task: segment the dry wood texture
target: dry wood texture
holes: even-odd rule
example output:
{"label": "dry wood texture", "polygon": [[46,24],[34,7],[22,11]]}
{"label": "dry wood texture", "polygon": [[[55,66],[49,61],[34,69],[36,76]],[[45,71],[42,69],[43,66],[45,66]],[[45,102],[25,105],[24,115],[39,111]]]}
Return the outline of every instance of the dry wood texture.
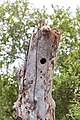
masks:
{"label": "dry wood texture", "polygon": [[58,47],[59,39],[56,39],[54,33],[46,29],[44,30],[39,30],[35,36],[31,39],[29,49],[27,63],[25,77],[24,74],[24,68],[21,68],[21,69],[18,74],[19,74],[20,77],[18,77],[19,89],[19,95],[17,100],[14,104],[14,107],[16,111],[16,115],[15,120],[55,120],[55,103],[53,99],[52,98],[52,82],[54,67],[55,62],[56,58],[56,55]]}

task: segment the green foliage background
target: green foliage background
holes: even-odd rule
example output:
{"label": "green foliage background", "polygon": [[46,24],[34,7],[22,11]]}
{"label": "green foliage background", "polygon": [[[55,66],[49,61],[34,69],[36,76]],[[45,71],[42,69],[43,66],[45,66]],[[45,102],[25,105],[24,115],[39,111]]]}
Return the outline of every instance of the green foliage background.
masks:
{"label": "green foliage background", "polygon": [[[15,71],[17,66],[16,63],[18,61],[22,63],[23,61],[24,63],[24,55],[27,50],[29,41],[31,36],[32,29],[36,26],[39,19],[43,18],[48,19],[52,21],[50,25],[50,27],[57,27],[59,28],[61,33],[61,37],[58,51],[57,60],[55,68],[55,72],[54,76],[53,81],[52,95],[56,102],[56,120],[79,120],[80,118],[80,68],[79,70],[80,64],[80,14],[80,10],[79,6],[76,10],[76,14],[73,17],[70,11],[70,8],[64,10],[64,8],[54,7],[54,5],[51,6],[53,11],[51,15],[47,14],[45,6],[42,10],[40,10],[36,8],[29,8],[29,3],[22,0],[16,0],[13,4],[8,1],[3,4],[0,5],[0,120],[12,120],[13,118],[14,113],[12,109],[13,104],[17,99],[18,91],[17,80],[16,82]],[[74,97],[74,92],[75,88],[78,88],[78,91],[76,95],[77,96],[77,100],[75,102]]]}

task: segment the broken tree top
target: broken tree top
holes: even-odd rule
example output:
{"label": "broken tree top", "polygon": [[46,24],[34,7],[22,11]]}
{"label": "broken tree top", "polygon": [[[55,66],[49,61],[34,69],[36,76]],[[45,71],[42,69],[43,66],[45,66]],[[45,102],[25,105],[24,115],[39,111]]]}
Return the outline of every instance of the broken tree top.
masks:
{"label": "broken tree top", "polygon": [[[37,49],[39,44],[42,43],[41,45],[41,49],[43,46],[43,51],[45,47],[46,47],[45,51],[46,49],[47,53],[50,52],[52,56],[53,59],[54,55],[53,57],[54,51],[55,53],[58,47],[60,36],[60,32],[58,30],[49,28],[48,26],[44,26],[44,24],[40,25],[42,24],[38,25],[39,27],[38,31],[35,33],[33,31],[32,37],[32,41],[30,45],[33,47],[36,45],[36,49]],[[51,48],[47,50],[48,47],[49,47]],[[51,57],[50,58],[51,60]]]}
{"label": "broken tree top", "polygon": [[[20,78],[19,76],[18,78],[19,88],[19,93],[17,101],[14,105],[15,110],[16,108],[16,120],[18,120],[17,118],[20,118],[20,120],[55,120],[55,103],[53,99],[52,98],[52,82],[54,66],[56,58],[56,52],[57,52],[60,35],[60,33],[55,29],[47,28],[49,27],[42,25],[38,25],[40,26],[38,31],[35,33],[33,33],[32,38],[30,42],[30,44],[28,54],[25,74],[22,74],[21,70],[19,73]],[[23,68],[22,71],[24,71]],[[21,73],[21,77],[20,75]]]}

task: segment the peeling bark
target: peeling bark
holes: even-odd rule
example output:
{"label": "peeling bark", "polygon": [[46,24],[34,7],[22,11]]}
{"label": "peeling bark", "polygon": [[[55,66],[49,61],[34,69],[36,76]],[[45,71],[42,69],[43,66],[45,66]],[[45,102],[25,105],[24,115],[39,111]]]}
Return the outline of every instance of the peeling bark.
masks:
{"label": "peeling bark", "polygon": [[[52,98],[52,80],[54,68],[55,61],[56,59],[56,55],[58,47],[59,39],[55,39],[54,33],[48,30],[39,30],[35,36],[31,39],[29,49],[26,70],[24,70],[24,67],[19,70],[18,74],[20,74],[16,76],[21,76],[16,78],[18,78],[19,90],[19,95],[17,101],[15,102],[13,107],[16,111],[16,115],[15,120],[55,120],[55,102]],[[26,72],[25,75],[21,73],[24,73],[24,71]]]}

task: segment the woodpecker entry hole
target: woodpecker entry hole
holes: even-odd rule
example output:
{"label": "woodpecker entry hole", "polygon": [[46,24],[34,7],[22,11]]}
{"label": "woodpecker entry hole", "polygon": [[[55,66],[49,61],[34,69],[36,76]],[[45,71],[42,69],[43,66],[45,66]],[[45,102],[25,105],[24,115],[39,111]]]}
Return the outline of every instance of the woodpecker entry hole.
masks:
{"label": "woodpecker entry hole", "polygon": [[41,64],[45,64],[46,63],[46,59],[44,58],[43,57],[40,61]]}

